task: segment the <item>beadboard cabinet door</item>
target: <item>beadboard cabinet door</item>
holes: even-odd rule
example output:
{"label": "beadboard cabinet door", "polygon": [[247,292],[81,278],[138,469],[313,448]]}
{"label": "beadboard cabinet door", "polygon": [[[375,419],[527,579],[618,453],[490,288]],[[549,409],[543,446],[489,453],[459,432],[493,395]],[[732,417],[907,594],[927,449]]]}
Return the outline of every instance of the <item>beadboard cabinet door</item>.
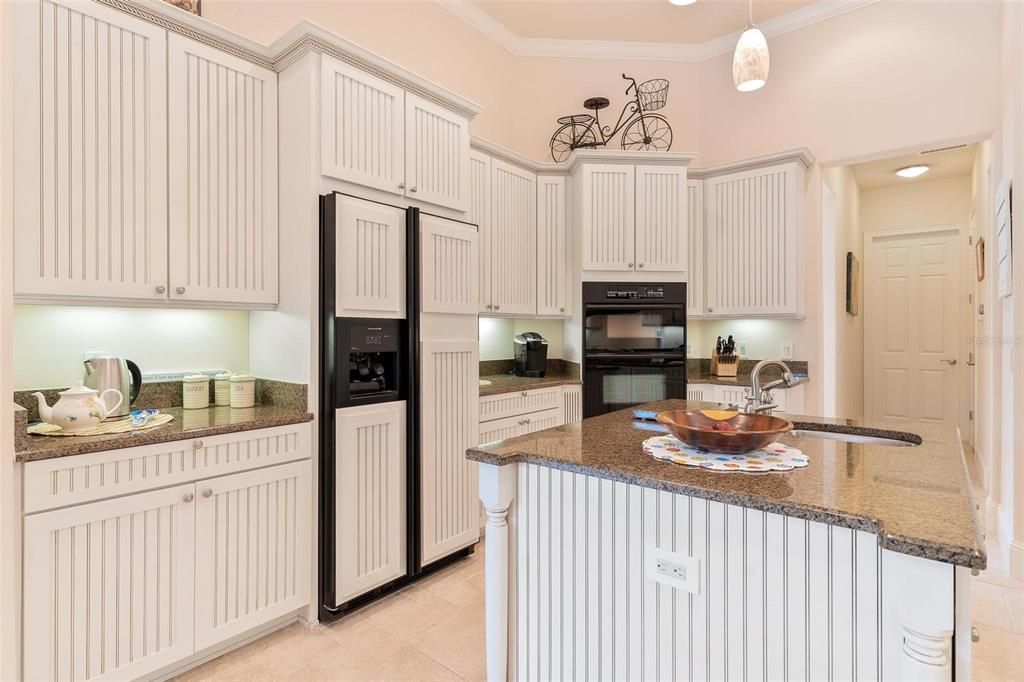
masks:
{"label": "beadboard cabinet door", "polygon": [[28,680],[107,680],[140,678],[193,654],[193,628],[195,532],[195,485],[189,484],[26,516],[24,522],[24,677]]}
{"label": "beadboard cabinet door", "polygon": [[491,159],[491,180],[492,228],[490,245],[491,295],[492,308],[488,312],[503,314],[534,315],[537,308],[536,288],[537,198],[537,178],[536,174],[498,159]]}
{"label": "beadboard cabinet door", "polygon": [[491,247],[492,233],[491,210],[491,157],[471,149],[470,161],[469,205],[467,211],[467,221],[478,225],[479,259],[478,293],[480,313],[487,313],[492,310],[491,267]]}
{"label": "beadboard cabinet door", "polygon": [[19,66],[14,75],[16,93],[14,154],[15,296],[20,300],[165,300],[167,279],[167,147],[166,32],[161,28],[97,3],[68,0],[46,0],[16,7]]}
{"label": "beadboard cabinet door", "polygon": [[173,33],[168,37],[169,119],[169,240],[170,262],[169,293],[171,300],[249,305],[275,305],[278,299],[277,135],[277,78],[274,72]]}
{"label": "beadboard cabinet door", "polygon": [[636,270],[644,272],[685,272],[688,267],[688,204],[687,171],[685,166],[638,165],[635,169],[635,246]]}
{"label": "beadboard cabinet door", "polygon": [[405,91],[395,85],[327,55],[323,55],[321,61],[321,171],[323,175],[401,195],[405,189]]}
{"label": "beadboard cabinet door", "polygon": [[354,317],[405,317],[405,296],[406,212],[399,208],[336,193],[334,197],[335,207],[335,245],[337,266],[335,301],[338,316]]}
{"label": "beadboard cabinet door", "polygon": [[705,313],[705,288],[704,281],[705,245],[704,236],[705,229],[704,210],[704,180],[687,180],[688,199],[687,204],[688,219],[687,226],[688,249],[687,254],[687,317],[691,319],[702,317]]}
{"label": "beadboard cabinet door", "polygon": [[465,458],[466,449],[479,444],[479,348],[477,339],[462,341],[426,341],[421,344],[422,380],[420,384],[422,412],[421,460],[422,474],[421,487],[422,537],[421,560],[424,565],[473,543],[479,538],[480,520],[477,464]]}
{"label": "beadboard cabinet door", "polygon": [[195,553],[195,594],[182,593],[181,598],[195,605],[195,647],[197,651],[235,636],[293,611],[309,603],[310,511],[311,507],[310,464],[307,460],[196,482]]}
{"label": "beadboard cabinet door", "polygon": [[579,222],[581,233],[581,269],[607,271],[633,271],[635,260],[635,172],[634,166],[607,164],[586,164],[579,173]]}
{"label": "beadboard cabinet door", "polygon": [[406,197],[462,211],[467,209],[470,171],[470,144],[469,123],[467,119],[411,93],[405,93],[405,175]]}
{"label": "beadboard cabinet door", "polygon": [[335,582],[335,606],[404,575],[407,569],[405,548],[406,530],[406,512],[405,401],[338,409],[336,417],[336,440],[338,456],[336,467],[336,547],[342,549],[337,554]]}
{"label": "beadboard cabinet door", "polygon": [[570,278],[573,270],[569,254],[566,186],[566,177],[540,176],[537,182],[537,275],[536,279],[537,293],[537,315],[568,317],[571,313]]}
{"label": "beadboard cabinet door", "polygon": [[705,199],[707,266],[705,271],[707,314],[713,316],[738,316],[747,315],[796,317],[803,314],[799,287],[804,286],[801,280],[803,204],[803,168],[795,162],[765,168],[728,174],[705,179]]}
{"label": "beadboard cabinet door", "polygon": [[421,313],[445,313],[471,315],[476,316],[479,306],[475,289],[479,275],[479,251],[476,226],[424,213],[421,216],[420,234],[421,266]]}

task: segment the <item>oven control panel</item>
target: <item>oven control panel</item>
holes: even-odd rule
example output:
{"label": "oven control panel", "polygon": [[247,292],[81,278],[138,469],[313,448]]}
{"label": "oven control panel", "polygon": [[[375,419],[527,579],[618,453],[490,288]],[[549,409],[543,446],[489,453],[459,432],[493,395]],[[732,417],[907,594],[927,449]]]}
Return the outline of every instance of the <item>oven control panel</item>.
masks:
{"label": "oven control panel", "polygon": [[609,300],[663,300],[665,297],[665,290],[664,286],[656,285],[637,285],[635,286],[623,286],[609,287],[606,291],[606,298]]}

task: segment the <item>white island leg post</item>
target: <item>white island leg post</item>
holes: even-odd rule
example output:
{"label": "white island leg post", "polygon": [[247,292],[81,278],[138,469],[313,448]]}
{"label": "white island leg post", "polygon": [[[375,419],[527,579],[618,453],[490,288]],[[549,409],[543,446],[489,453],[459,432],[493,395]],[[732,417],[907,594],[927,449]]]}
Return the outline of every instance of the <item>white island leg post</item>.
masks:
{"label": "white island leg post", "polygon": [[516,480],[516,465],[495,466],[481,463],[479,467],[480,495],[487,518],[485,530],[485,613],[487,682],[504,682],[508,677],[509,548],[508,513],[515,494]]}

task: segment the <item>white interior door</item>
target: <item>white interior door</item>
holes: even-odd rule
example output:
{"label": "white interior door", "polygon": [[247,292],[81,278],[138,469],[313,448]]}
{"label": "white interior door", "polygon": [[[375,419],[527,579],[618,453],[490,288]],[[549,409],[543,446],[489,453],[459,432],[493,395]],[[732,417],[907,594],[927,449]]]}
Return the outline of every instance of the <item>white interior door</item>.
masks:
{"label": "white interior door", "polygon": [[865,286],[865,408],[868,419],[957,423],[960,394],[958,333],[961,327],[960,236],[957,228],[909,234],[867,236]]}

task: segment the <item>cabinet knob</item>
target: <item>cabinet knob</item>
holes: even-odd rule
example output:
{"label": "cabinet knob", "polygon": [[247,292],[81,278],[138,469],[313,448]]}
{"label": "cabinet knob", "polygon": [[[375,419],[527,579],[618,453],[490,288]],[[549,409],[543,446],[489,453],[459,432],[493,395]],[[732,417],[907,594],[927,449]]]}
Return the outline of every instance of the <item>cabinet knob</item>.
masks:
{"label": "cabinet knob", "polygon": [[638,266],[640,268],[644,268],[644,263],[639,263]]}
{"label": "cabinet knob", "polygon": [[564,313],[565,312],[565,308],[560,306],[559,311]]}
{"label": "cabinet knob", "polygon": [[405,183],[400,183],[398,186],[399,189],[404,190],[405,188]]}
{"label": "cabinet knob", "polygon": [[184,294],[185,292],[185,287],[181,286],[177,286],[179,287],[176,287],[175,292],[180,295]]}
{"label": "cabinet knob", "polygon": [[166,291],[166,287],[162,285],[157,285],[159,286],[156,286],[155,290],[157,294],[164,294]]}
{"label": "cabinet knob", "polygon": [[413,193],[417,192],[417,188],[418,187],[414,186],[410,188],[410,192],[414,192]]}
{"label": "cabinet knob", "polygon": [[521,397],[527,397],[527,392],[523,391],[525,392],[521,392]]}
{"label": "cabinet knob", "polygon": [[211,488],[207,488],[202,491],[202,496],[205,498],[210,498],[213,494],[213,492]]}
{"label": "cabinet knob", "polygon": [[493,308],[494,310],[498,310],[500,307],[499,305],[495,304]]}
{"label": "cabinet knob", "polygon": [[627,265],[627,267],[632,268],[634,267],[634,263],[630,262]]}
{"label": "cabinet knob", "polygon": [[203,446],[203,441],[201,440],[194,440],[192,444],[193,449],[197,450],[202,448]]}
{"label": "cabinet knob", "polygon": [[708,307],[707,310],[708,313],[712,313],[713,312],[713,308],[712,307]]}
{"label": "cabinet knob", "polygon": [[525,424],[530,424],[531,422],[532,421],[528,418],[524,420]]}
{"label": "cabinet knob", "polygon": [[493,305],[491,304],[489,304],[485,307],[489,310],[493,309]]}
{"label": "cabinet knob", "polygon": [[183,498],[182,498],[185,503],[189,503],[193,501],[194,497],[193,493],[189,492],[184,494]]}

